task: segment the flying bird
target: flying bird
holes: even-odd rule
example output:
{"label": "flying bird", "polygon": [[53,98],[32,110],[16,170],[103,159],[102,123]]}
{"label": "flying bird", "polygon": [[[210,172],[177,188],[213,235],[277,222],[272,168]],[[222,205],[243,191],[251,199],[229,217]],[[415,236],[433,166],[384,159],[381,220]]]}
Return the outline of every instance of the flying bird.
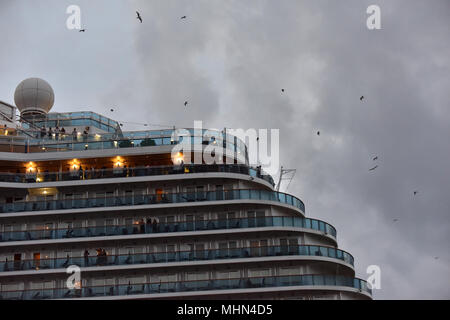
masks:
{"label": "flying bird", "polygon": [[379,166],[377,165],[375,166],[374,167],[369,169],[369,171],[373,171],[374,170]]}
{"label": "flying bird", "polygon": [[417,195],[418,191],[415,191],[413,192],[414,196]]}
{"label": "flying bird", "polygon": [[111,112],[114,112],[114,109],[110,109]]}
{"label": "flying bird", "polygon": [[393,219],[393,222],[397,222],[399,220],[397,219]]}
{"label": "flying bird", "polygon": [[184,104],[185,108],[188,104],[188,101],[185,101]]}
{"label": "flying bird", "polygon": [[85,32],[87,30],[85,29],[80,29],[79,32]]}
{"label": "flying bird", "polygon": [[140,22],[141,24],[142,22],[143,21],[139,12],[137,11],[136,10],[137,18]]}
{"label": "flying bird", "polygon": [[183,16],[179,19],[186,19],[188,17],[185,16]]}
{"label": "flying bird", "polygon": [[376,156],[373,158],[373,162],[374,161],[378,160],[378,156]]}
{"label": "flying bird", "polygon": [[360,99],[361,102],[364,98],[364,96],[361,96]]}
{"label": "flying bird", "polygon": [[440,258],[437,256],[433,258],[436,260]]}
{"label": "flying bird", "polygon": [[320,136],[320,131],[317,131],[317,135]]}
{"label": "flying bird", "polygon": [[281,89],[281,90],[284,94],[285,90],[285,89]]}

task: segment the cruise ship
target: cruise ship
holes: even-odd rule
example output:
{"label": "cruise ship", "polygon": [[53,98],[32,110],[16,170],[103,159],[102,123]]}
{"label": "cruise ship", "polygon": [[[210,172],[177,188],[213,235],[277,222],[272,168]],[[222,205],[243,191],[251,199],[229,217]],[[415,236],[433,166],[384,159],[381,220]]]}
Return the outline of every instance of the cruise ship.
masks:
{"label": "cruise ship", "polygon": [[[19,83],[14,96],[15,105],[0,101],[0,300],[80,299],[116,300],[133,299],[224,299],[287,299],[304,300],[327,299],[333,300],[372,299],[372,292],[367,282],[355,277],[354,259],[351,254],[338,248],[336,229],[329,223],[306,216],[304,203],[296,196],[277,191],[273,178],[260,167],[249,165],[248,145],[241,139],[222,130],[198,130],[186,128],[180,136],[178,128],[138,131],[125,131],[121,122],[91,111],[64,113],[50,112],[54,102],[54,93],[50,85],[42,79],[31,78]],[[210,164],[188,161],[211,144],[223,150],[221,161]],[[172,151],[184,140],[195,146],[191,153]]]}

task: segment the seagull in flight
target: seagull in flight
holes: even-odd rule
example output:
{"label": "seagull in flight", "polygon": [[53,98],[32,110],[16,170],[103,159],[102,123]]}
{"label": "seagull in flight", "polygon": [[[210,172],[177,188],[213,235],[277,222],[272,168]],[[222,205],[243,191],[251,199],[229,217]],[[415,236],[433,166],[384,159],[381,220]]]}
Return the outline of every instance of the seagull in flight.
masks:
{"label": "seagull in flight", "polygon": [[369,171],[373,171],[374,170],[379,166],[377,165],[375,166],[374,167],[369,169]]}
{"label": "seagull in flight", "polygon": [[414,196],[417,195],[418,191],[415,191],[413,192]]}
{"label": "seagull in flight", "polygon": [[360,99],[361,102],[364,98],[364,96],[361,96]]}
{"label": "seagull in flight", "polygon": [[110,109],[111,112],[114,112],[114,109]]}
{"label": "seagull in flight", "polygon": [[185,108],[188,104],[188,101],[185,101],[184,104]]}
{"label": "seagull in flight", "polygon": [[317,135],[320,136],[320,131],[317,131]]}
{"label": "seagull in flight", "polygon": [[376,156],[373,158],[373,162],[374,161],[378,160],[378,156]]}
{"label": "seagull in flight", "polygon": [[139,12],[137,11],[136,10],[137,18],[140,22],[141,24],[142,22],[143,21]]}
{"label": "seagull in flight", "polygon": [[286,90],[282,88],[281,90],[284,94],[285,91]]}
{"label": "seagull in flight", "polygon": [[85,29],[80,29],[79,32],[85,32],[87,30]]}
{"label": "seagull in flight", "polygon": [[188,16],[183,16],[179,19],[186,19],[187,17]]}

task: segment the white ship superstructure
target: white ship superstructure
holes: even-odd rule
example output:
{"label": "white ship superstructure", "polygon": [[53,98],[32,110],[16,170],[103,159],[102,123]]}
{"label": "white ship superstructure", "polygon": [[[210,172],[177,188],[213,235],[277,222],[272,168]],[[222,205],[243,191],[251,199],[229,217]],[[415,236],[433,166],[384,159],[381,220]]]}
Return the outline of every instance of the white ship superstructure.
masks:
{"label": "white ship superstructure", "polygon": [[[305,206],[299,198],[275,190],[273,179],[259,168],[248,165],[247,146],[236,137],[220,132],[213,138],[189,129],[191,142],[202,149],[213,143],[223,147],[227,164],[186,164],[181,160],[187,155],[179,153],[180,160],[174,164],[172,149],[179,142],[173,139],[173,129],[124,132],[119,122],[93,112],[50,113],[54,98],[50,85],[40,79],[27,79],[18,86],[15,97],[16,105],[0,104],[0,299],[291,299],[371,299],[371,291],[364,280],[355,278],[354,260],[352,255],[338,248],[335,228],[326,222],[305,216]],[[75,288],[67,288],[67,267],[80,266],[81,277]],[[20,112],[20,117],[16,117],[16,106]]]}

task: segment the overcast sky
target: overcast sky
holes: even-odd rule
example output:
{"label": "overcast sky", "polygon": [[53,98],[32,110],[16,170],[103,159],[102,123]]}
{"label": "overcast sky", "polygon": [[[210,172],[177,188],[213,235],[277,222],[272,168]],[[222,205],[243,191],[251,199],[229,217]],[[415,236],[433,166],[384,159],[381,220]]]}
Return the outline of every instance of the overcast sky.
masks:
{"label": "overcast sky", "polygon": [[[339,247],[354,254],[358,277],[367,278],[366,269],[369,265],[380,265],[382,289],[373,292],[376,299],[450,299],[450,40],[450,0],[393,0],[309,1],[239,0],[156,0],[130,1],[0,0],[0,99],[13,104],[14,90],[20,81],[29,77],[39,77],[48,81],[56,92],[53,112],[92,110],[122,121],[192,127],[194,120],[203,120],[205,126],[215,128],[280,128],[280,160],[284,167],[298,169],[288,191],[305,201],[307,216],[324,220],[337,227]],[[66,9],[71,3],[81,6],[83,33],[66,29]],[[366,9],[372,3],[381,7],[381,30],[368,30]],[[147,129],[129,123],[124,129]],[[143,24],[136,19],[135,10],[141,11]],[[368,172],[369,168],[377,164],[378,169]],[[183,105],[184,100],[190,101],[187,109]]]}

